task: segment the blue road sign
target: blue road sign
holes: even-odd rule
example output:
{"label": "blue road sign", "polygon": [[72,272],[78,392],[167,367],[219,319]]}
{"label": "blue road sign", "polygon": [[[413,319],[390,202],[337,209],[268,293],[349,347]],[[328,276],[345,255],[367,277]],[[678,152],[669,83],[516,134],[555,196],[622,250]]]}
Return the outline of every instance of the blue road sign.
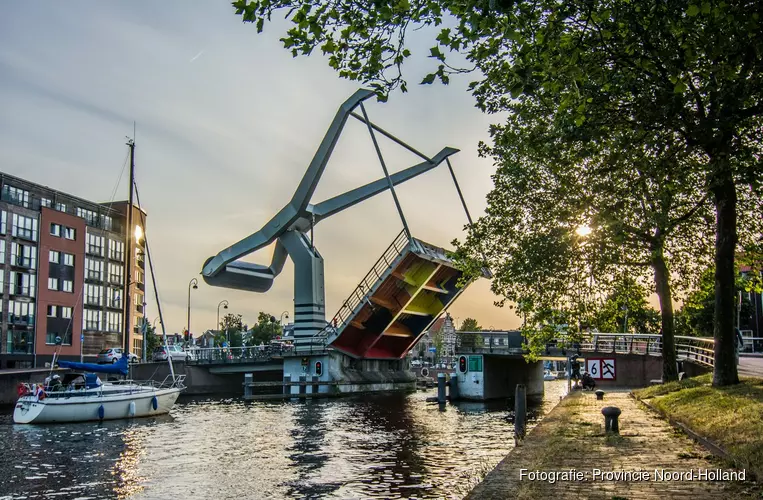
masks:
{"label": "blue road sign", "polygon": [[435,353],[436,351],[436,347],[430,347],[429,346],[428,351],[431,352]]}
{"label": "blue road sign", "polygon": [[81,342],[84,342],[84,334],[81,334],[80,339]]}

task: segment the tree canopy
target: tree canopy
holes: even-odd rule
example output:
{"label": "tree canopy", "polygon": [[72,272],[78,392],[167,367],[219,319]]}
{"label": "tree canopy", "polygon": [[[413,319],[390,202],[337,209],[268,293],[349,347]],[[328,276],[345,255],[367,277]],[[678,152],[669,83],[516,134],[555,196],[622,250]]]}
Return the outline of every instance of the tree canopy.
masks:
{"label": "tree canopy", "polygon": [[[394,89],[408,90],[401,68],[413,54],[405,35],[423,26],[432,28],[433,42],[428,55],[435,64],[421,83],[448,82],[451,74],[474,71],[478,78],[469,86],[481,110],[492,113],[510,110],[516,104],[547,110],[547,130],[535,138],[567,151],[586,147],[623,130],[628,141],[638,134],[667,137],[682,154],[691,159],[691,172],[715,210],[715,282],[714,335],[716,339],[714,385],[738,383],[734,352],[734,263],[739,237],[739,196],[760,197],[763,170],[760,135],[763,113],[763,34],[761,23],[762,3],[753,0],[612,2],[603,0],[458,0],[402,0],[361,3],[350,0],[237,0],[233,4],[244,21],[255,23],[259,32],[274,13],[282,13],[293,24],[281,41],[295,56],[321,49],[341,77],[364,82],[375,88],[383,99]],[[570,238],[558,227],[549,229],[533,226],[526,243],[545,246],[567,258],[577,251],[567,244]],[[526,127],[522,116],[509,113],[507,129]],[[614,166],[608,180],[625,180],[621,166]]]}
{"label": "tree canopy", "polygon": [[247,344],[250,346],[255,346],[261,344],[268,344],[269,342],[282,334],[282,325],[275,317],[265,312],[259,312],[257,322],[250,331],[250,335]]}

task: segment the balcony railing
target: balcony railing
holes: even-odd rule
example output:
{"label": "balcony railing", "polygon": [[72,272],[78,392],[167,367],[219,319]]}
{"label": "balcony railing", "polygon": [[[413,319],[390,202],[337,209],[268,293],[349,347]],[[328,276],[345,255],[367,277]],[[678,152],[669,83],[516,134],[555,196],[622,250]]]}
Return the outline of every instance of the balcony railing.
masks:
{"label": "balcony railing", "polygon": [[102,272],[96,271],[88,270],[86,274],[86,279],[91,280],[102,281],[102,276],[103,276]]}
{"label": "balcony railing", "polygon": [[34,287],[28,286],[11,286],[9,290],[10,295],[20,296],[33,297],[35,291]]}
{"label": "balcony railing", "polygon": [[122,309],[123,307],[121,304],[121,300],[112,300],[108,302],[107,307],[117,309]]}
{"label": "balcony railing", "polygon": [[36,260],[30,257],[23,257],[17,256],[15,259],[11,259],[11,265],[19,267],[28,268],[35,268]]}
{"label": "balcony railing", "polygon": [[97,296],[86,296],[85,299],[85,304],[88,305],[101,306],[102,302],[101,297]]}
{"label": "balcony railing", "polygon": [[111,274],[113,275],[109,275],[109,282],[113,284],[123,285],[122,275],[115,275]]}
{"label": "balcony railing", "polygon": [[30,229],[15,227],[13,229],[12,235],[16,237],[28,240],[35,241],[36,239],[36,232]]}
{"label": "balcony railing", "polygon": [[100,329],[98,321],[85,321],[85,322],[84,326],[86,331],[97,331]]}
{"label": "balcony railing", "polygon": [[16,315],[11,312],[8,316],[8,322],[14,325],[19,326],[34,326],[34,315]]}
{"label": "balcony railing", "polygon": [[104,247],[90,244],[88,244],[86,248],[86,253],[94,255],[101,256],[103,255],[103,248]]}
{"label": "balcony railing", "polygon": [[19,333],[17,332],[9,332],[6,347],[7,353],[12,354],[34,354],[34,343],[33,334],[26,332]]}

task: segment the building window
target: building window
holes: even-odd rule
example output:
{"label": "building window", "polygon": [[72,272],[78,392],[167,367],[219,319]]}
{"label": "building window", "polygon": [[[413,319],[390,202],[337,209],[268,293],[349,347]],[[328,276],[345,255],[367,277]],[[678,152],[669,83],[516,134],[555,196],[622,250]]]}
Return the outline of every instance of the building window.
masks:
{"label": "building window", "polygon": [[60,255],[58,251],[50,250],[49,253],[49,262],[52,263],[58,264],[60,261]]}
{"label": "building window", "polygon": [[85,258],[85,278],[90,279],[102,281],[103,279],[103,271],[104,265],[103,261],[93,260],[95,259]]}
{"label": "building window", "polygon": [[121,290],[113,288],[109,288],[107,294],[108,292],[108,306],[114,308],[122,308],[121,301]]}
{"label": "building window", "polygon": [[19,324],[34,325],[34,303],[14,301],[15,300],[10,300],[8,304],[9,322],[13,324]]}
{"label": "building window", "polygon": [[77,216],[85,219],[87,224],[92,225],[97,225],[98,218],[98,214],[96,212],[79,207],[77,207],[76,212]]}
{"label": "building window", "polygon": [[17,272],[11,272],[10,287],[9,293],[12,295],[20,295],[30,297],[35,297],[35,280],[33,276],[28,274]]}
{"label": "building window", "polygon": [[61,236],[61,224],[51,223],[50,226],[50,234],[54,236],[59,237]]}
{"label": "building window", "polygon": [[113,230],[113,221],[112,217],[104,215],[102,215],[102,228],[110,231]]}
{"label": "building window", "polygon": [[112,283],[121,285],[122,283],[123,285],[124,268],[122,265],[109,263],[109,281]]}
{"label": "building window", "polygon": [[48,286],[49,290],[54,290],[58,291],[59,289],[59,283],[57,278],[48,277]]}
{"label": "building window", "polygon": [[6,234],[7,228],[7,212],[3,210],[3,211],[0,212],[0,233],[5,234]]}
{"label": "building window", "polygon": [[52,200],[48,199],[43,197],[42,199],[41,197],[41,206],[50,208],[52,205]]}
{"label": "building window", "polygon": [[12,242],[12,246],[11,265],[29,268],[36,269],[36,247],[19,244],[15,242]]}
{"label": "building window", "polygon": [[35,241],[37,240],[37,218],[26,217],[18,214],[13,214],[12,236]]}
{"label": "building window", "polygon": [[83,327],[85,330],[96,331],[100,329],[101,319],[102,318],[100,310],[84,309]]}
{"label": "building window", "polygon": [[74,255],[65,253],[63,255],[63,264],[67,266],[73,267],[74,265]]}
{"label": "building window", "polygon": [[93,305],[102,306],[102,294],[103,288],[100,286],[89,284],[85,284],[85,304],[89,305]]}
{"label": "building window", "polygon": [[71,332],[67,327],[67,331],[63,334],[59,334],[58,332],[47,332],[46,337],[46,345],[55,345],[56,341],[56,337],[61,337],[62,343],[64,345],[71,345],[71,339],[72,337]]}
{"label": "building window", "polygon": [[103,256],[104,237],[95,235],[87,232],[86,241],[86,252],[95,255],[99,256]]}
{"label": "building window", "polygon": [[75,228],[68,227],[64,227],[64,235],[65,239],[72,240],[76,240],[76,232]]}
{"label": "building window", "polygon": [[136,283],[141,284],[145,283],[144,282],[144,275],[143,271],[138,270],[137,269],[135,273]]}
{"label": "building window", "polygon": [[[0,264],[4,264],[5,260],[5,240],[0,239]],[[0,292],[2,292],[2,289],[0,289]]]}
{"label": "building window", "polygon": [[[7,352],[13,354],[32,354],[34,351],[34,332],[26,330],[14,331],[9,328],[7,336]],[[16,367],[19,367],[18,361]]]}
{"label": "building window", "polygon": [[3,187],[3,200],[7,201],[14,204],[25,207],[25,208],[29,208],[29,192],[6,184]]}
{"label": "building window", "polygon": [[50,317],[57,317],[57,306],[55,305],[48,305],[47,308],[47,316]]}
{"label": "building window", "polygon": [[72,281],[68,280],[64,280],[63,279],[62,284],[63,285],[62,290],[66,292],[73,293],[73,285]]}
{"label": "building window", "polygon": [[67,210],[67,205],[59,202],[57,202],[55,207],[56,209],[57,210],[61,212],[66,212]]}
{"label": "building window", "polygon": [[123,314],[118,312],[107,312],[107,331],[112,332],[119,332],[121,329]]}
{"label": "building window", "polygon": [[63,306],[59,309],[61,309],[61,317],[67,319],[73,318],[72,317],[72,307],[69,307]]}
{"label": "building window", "polygon": [[109,242],[109,258],[113,260],[117,260],[121,262],[124,261],[124,244],[123,242],[110,239]]}

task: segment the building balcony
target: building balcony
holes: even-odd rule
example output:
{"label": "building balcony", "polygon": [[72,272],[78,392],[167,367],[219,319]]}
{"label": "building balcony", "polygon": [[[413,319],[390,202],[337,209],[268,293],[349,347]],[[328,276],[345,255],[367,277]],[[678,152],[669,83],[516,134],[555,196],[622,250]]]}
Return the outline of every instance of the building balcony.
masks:
{"label": "building balcony", "polygon": [[33,315],[16,315],[9,312],[8,318],[8,322],[13,325],[17,327],[33,327],[35,323],[35,319]]}
{"label": "building balcony", "polygon": [[124,253],[110,253],[108,258],[113,261],[121,263],[124,263]]}
{"label": "building balcony", "polygon": [[102,246],[90,245],[86,245],[86,253],[90,255],[101,256],[103,256],[103,248]]}
{"label": "building balcony", "polygon": [[93,296],[86,296],[84,300],[84,304],[87,306],[91,306],[100,307],[102,306],[102,301],[101,297]]}
{"label": "building balcony", "polygon": [[97,271],[87,271],[85,275],[85,280],[92,281],[99,281],[99,282],[103,281],[103,274]]}
{"label": "building balcony", "polygon": [[110,301],[107,303],[107,307],[113,309],[117,309],[121,311],[123,308],[121,301]]}
{"label": "building balcony", "polygon": [[110,284],[114,284],[122,286],[123,285],[123,281],[121,276],[117,275],[110,275],[108,280]]}
{"label": "building balcony", "polygon": [[15,259],[11,258],[10,262],[11,266],[23,268],[32,270],[36,269],[36,262],[30,258],[16,257]]}
{"label": "building balcony", "polygon": [[33,287],[26,286],[28,287],[18,286],[11,286],[9,289],[9,295],[14,296],[26,297],[33,298],[35,290]]}

